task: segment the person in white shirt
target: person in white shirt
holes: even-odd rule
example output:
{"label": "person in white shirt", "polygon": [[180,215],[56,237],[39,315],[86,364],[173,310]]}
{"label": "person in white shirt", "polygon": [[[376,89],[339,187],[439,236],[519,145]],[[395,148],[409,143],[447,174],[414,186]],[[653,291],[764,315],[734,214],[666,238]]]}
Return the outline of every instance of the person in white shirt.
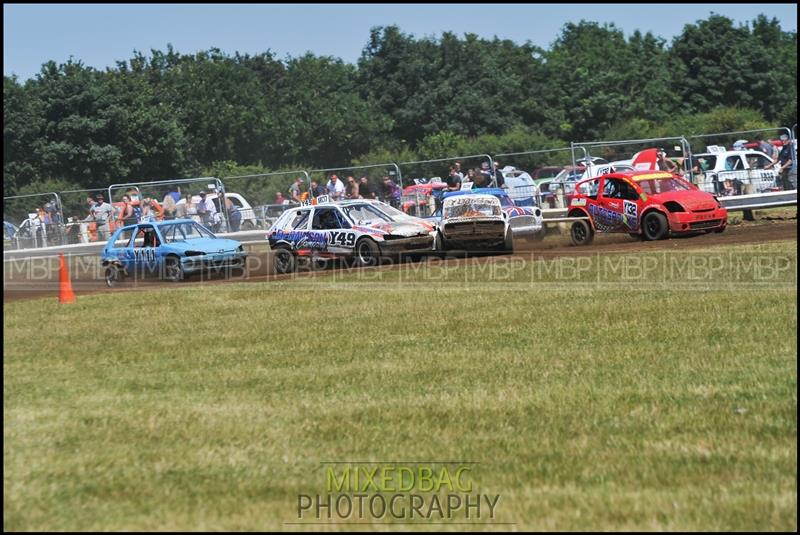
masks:
{"label": "person in white shirt", "polygon": [[335,200],[343,199],[345,194],[345,187],[342,181],[338,179],[337,175],[330,175],[330,178],[327,184],[327,190],[332,199]]}

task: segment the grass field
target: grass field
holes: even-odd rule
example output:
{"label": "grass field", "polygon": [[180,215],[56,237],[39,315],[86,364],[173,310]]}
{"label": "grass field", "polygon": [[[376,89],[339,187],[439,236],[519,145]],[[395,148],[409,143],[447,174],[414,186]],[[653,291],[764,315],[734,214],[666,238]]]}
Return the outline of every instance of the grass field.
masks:
{"label": "grass field", "polygon": [[[481,491],[501,494],[497,518],[507,530],[797,530],[797,364],[796,241],[755,246],[716,248],[689,253],[616,256],[615,264],[598,257],[501,264],[464,262],[441,270],[372,270],[264,283],[233,283],[84,296],[73,306],[59,306],[54,298],[4,304],[4,530],[295,529],[297,493],[324,491],[321,461],[454,459],[476,461],[474,479]],[[739,261],[763,257],[766,272]],[[684,260],[690,256],[697,265],[688,272]]]}

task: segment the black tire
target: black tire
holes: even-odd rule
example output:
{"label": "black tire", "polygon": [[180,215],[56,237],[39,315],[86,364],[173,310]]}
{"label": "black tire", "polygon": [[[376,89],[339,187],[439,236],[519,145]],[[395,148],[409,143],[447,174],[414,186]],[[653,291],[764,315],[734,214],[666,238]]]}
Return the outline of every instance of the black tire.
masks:
{"label": "black tire", "polygon": [[508,254],[512,254],[514,250],[513,239],[513,233],[510,228],[507,228],[506,235],[504,241],[503,251]]}
{"label": "black tire", "polygon": [[105,278],[106,284],[109,288],[113,288],[117,286],[121,283],[124,278],[124,273],[122,269],[119,265],[111,264],[106,267],[105,274]]}
{"label": "black tire", "polygon": [[579,220],[572,223],[570,230],[570,237],[573,244],[577,246],[584,246],[589,245],[592,243],[594,236],[594,231],[587,220]]}
{"label": "black tire", "polygon": [[368,238],[361,238],[356,244],[354,249],[355,265],[360,267],[377,265],[380,257],[380,251],[376,242]]}
{"label": "black tire", "polygon": [[280,247],[275,250],[273,256],[273,260],[275,272],[281,274],[291,273],[295,271],[296,267],[296,260],[294,254],[288,249],[284,247]]}
{"label": "black tire", "polygon": [[666,216],[659,212],[651,211],[645,215],[642,221],[642,234],[644,238],[649,241],[661,240],[667,238],[669,234],[669,228]]}
{"label": "black tire", "polygon": [[242,231],[246,231],[255,230],[256,226],[252,223],[254,222],[247,220],[249,221],[244,221],[241,226]]}
{"label": "black tire", "polygon": [[172,282],[179,282],[185,280],[185,274],[179,258],[175,256],[169,256],[165,259],[163,273],[163,279]]}

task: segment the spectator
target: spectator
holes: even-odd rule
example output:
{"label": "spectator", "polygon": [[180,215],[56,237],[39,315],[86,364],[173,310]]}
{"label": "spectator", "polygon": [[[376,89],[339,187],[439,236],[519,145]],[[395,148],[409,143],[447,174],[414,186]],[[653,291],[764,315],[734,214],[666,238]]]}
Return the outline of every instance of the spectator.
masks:
{"label": "spectator", "polygon": [[464,175],[462,171],[461,170],[461,163],[457,160],[454,164],[453,168],[454,168],[455,172],[459,179],[459,183],[464,181]]}
{"label": "spectator", "polygon": [[180,219],[187,218],[191,218],[196,215],[196,208],[192,200],[191,194],[185,194],[183,199],[182,199],[176,203],[176,217]]}
{"label": "spectator", "polygon": [[289,200],[283,196],[282,192],[278,191],[275,196],[274,204],[283,205],[289,204]]}
{"label": "spectator", "polygon": [[196,213],[200,220],[200,223],[205,226],[210,226],[212,218],[212,214],[209,210],[207,202],[207,195],[205,191],[200,191],[198,195],[199,195],[199,199],[196,205]]}
{"label": "spectator", "polygon": [[325,194],[325,189],[320,186],[316,180],[312,180],[310,183],[309,193],[312,198],[315,198]]}
{"label": "spectator", "polygon": [[343,198],[345,194],[345,188],[343,183],[339,180],[337,175],[333,174],[330,177],[326,187],[328,195],[330,195],[333,200],[339,200]]}
{"label": "spectator", "polygon": [[[168,192],[164,197],[161,204],[163,211],[164,215],[164,219],[174,219],[176,214],[177,204],[176,206],[177,200],[173,196],[173,192]],[[180,200],[180,197],[177,199]]]}
{"label": "spectator", "polygon": [[783,134],[780,138],[782,142],[782,146],[777,160],[764,168],[778,167],[779,176],[778,185],[781,189],[787,190],[794,189],[790,179],[790,174],[794,161],[794,148],[787,135]]}
{"label": "spectator", "polygon": [[359,189],[360,198],[367,199],[376,199],[376,194],[373,187],[369,183],[368,177],[365,175],[360,178]]}
{"label": "spectator", "polygon": [[490,167],[489,162],[482,162],[481,167],[480,174],[484,176],[486,180],[484,181],[488,184],[492,181],[493,174]]}
{"label": "spectator", "polygon": [[773,162],[778,158],[778,151],[776,147],[771,142],[763,140],[762,135],[756,135],[754,141],[759,145],[755,148],[768,156]]}
{"label": "spectator", "polygon": [[[168,194],[172,199],[173,203],[177,204],[181,199],[181,191],[180,186],[176,186],[172,188],[171,189]],[[166,201],[164,204],[166,205]]]}
{"label": "spectator", "polygon": [[156,200],[149,197],[143,199],[141,219],[143,221],[155,221],[163,219],[164,214],[164,210]]}
{"label": "spectator", "polygon": [[505,187],[504,176],[502,170],[502,165],[497,161],[494,162],[495,167],[495,171],[494,175],[495,181],[495,187]]}
{"label": "spectator", "polygon": [[125,194],[122,198],[123,206],[119,214],[119,219],[121,220],[122,224],[126,226],[135,224],[138,222],[139,214],[135,213],[135,209],[131,202],[131,199],[129,195]]}
{"label": "spectator", "polygon": [[383,176],[383,186],[384,200],[394,207],[399,207],[402,191],[400,187],[395,182],[391,180],[389,176]]}
{"label": "spectator", "polygon": [[92,197],[87,197],[86,202],[88,211],[88,215],[82,221],[80,227],[80,231],[82,243],[90,243],[89,228],[89,224],[94,222],[94,207],[96,203]]}
{"label": "spectator", "polygon": [[657,155],[657,165],[659,170],[671,172],[677,172],[677,165],[666,157],[666,153],[663,149],[659,149]]}
{"label": "spectator", "polygon": [[359,188],[359,184],[355,180],[354,176],[351,175],[347,177],[347,185],[345,189],[345,198],[350,199],[356,199],[360,198]]}
{"label": "spectator", "polygon": [[234,205],[230,198],[226,198],[226,201],[225,201],[229,224],[230,224],[230,232],[239,232],[241,223],[242,216],[239,208]]}
{"label": "spectator", "polygon": [[454,165],[449,168],[448,176],[446,180],[447,187],[446,190],[449,191],[455,191],[460,190],[462,180]]}
{"label": "spectator", "polygon": [[473,188],[484,188],[487,184],[484,175],[478,172],[473,168],[469,168],[464,182],[470,182],[473,184]]}
{"label": "spectator", "polygon": [[129,187],[126,193],[130,199],[131,204],[134,206],[140,206],[140,199],[139,190],[134,187]]}
{"label": "spectator", "polygon": [[113,218],[113,208],[109,203],[105,202],[104,197],[101,193],[96,196],[96,202],[94,206],[94,216],[97,226],[98,240],[107,242],[110,237],[110,224]]}
{"label": "spectator", "polygon": [[289,188],[290,200],[297,203],[301,203],[303,200],[302,195],[303,191],[302,190],[303,178],[298,176]]}

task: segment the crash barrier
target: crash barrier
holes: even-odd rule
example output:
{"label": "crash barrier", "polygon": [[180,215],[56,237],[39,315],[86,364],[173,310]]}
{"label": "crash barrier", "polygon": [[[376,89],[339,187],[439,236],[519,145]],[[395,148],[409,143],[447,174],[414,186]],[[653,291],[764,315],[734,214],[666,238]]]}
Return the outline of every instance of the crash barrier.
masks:
{"label": "crash barrier", "polygon": [[292,202],[292,185],[299,181],[300,198],[309,190],[311,180],[308,172],[304,170],[297,170],[245,175],[224,176],[219,179],[224,185],[226,198],[231,204],[229,219],[230,226],[225,229],[233,232],[241,230],[268,229],[285,209],[291,205],[298,205],[300,202]]}
{"label": "crash barrier", "polygon": [[[114,184],[108,187],[108,197],[116,211],[116,222],[125,225],[143,221],[182,218],[194,219],[214,231],[221,231],[228,228],[227,213],[225,209],[225,188],[221,180],[215,177],[200,177],[194,178]],[[201,192],[205,192],[205,201],[201,204]]]}
{"label": "crash barrier", "polygon": [[[4,243],[7,242],[16,249],[42,247],[50,245],[63,244],[63,212],[60,198],[56,191],[4,197]],[[22,221],[18,228],[10,221]]]}
{"label": "crash barrier", "polygon": [[[545,149],[508,153],[499,153],[492,156],[495,167],[502,173],[504,184],[515,203],[522,206],[526,206],[535,204],[542,208],[555,208],[564,204],[563,195],[557,196],[559,185],[564,184],[576,171],[576,162],[573,147],[562,147],[558,148]],[[585,149],[581,148],[576,149],[583,152],[583,158],[587,155]]]}
{"label": "crash barrier", "polygon": [[[341,198],[368,198],[380,200],[395,207],[399,206],[400,193],[402,189],[404,178],[397,164],[390,162],[384,163],[345,167],[310,170],[311,180],[316,188],[312,195],[320,193],[332,199],[336,198],[335,191],[338,187]],[[341,182],[341,186],[335,186],[330,178],[336,174],[336,181]],[[348,183],[351,176],[355,185]]]}
{"label": "crash barrier", "polygon": [[402,171],[405,181],[398,206],[403,212],[420,217],[427,217],[431,215],[438,209],[442,192],[446,188],[451,168],[460,175],[461,187],[490,187],[496,185],[494,161],[490,155],[485,154],[463,156],[415,161],[400,162],[398,166]]}

